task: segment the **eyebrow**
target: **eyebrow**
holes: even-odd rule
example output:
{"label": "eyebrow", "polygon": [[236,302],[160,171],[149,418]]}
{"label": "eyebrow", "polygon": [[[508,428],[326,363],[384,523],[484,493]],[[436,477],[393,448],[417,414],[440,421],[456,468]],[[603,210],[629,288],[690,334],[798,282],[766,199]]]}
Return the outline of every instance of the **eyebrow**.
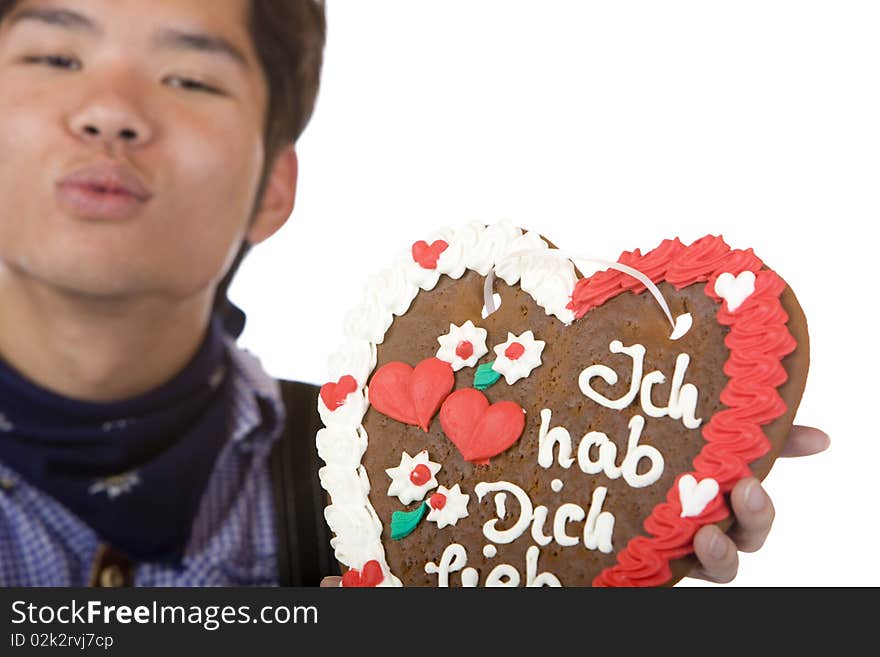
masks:
{"label": "eyebrow", "polygon": [[[155,47],[179,51],[194,51],[221,56],[234,62],[245,70],[249,69],[248,61],[239,48],[223,37],[204,33],[190,32],[166,27],[156,33],[153,40]],[[31,21],[93,35],[100,35],[104,32],[99,25],[87,16],[70,10],[58,8],[27,8],[10,17],[9,27],[23,21]]]}

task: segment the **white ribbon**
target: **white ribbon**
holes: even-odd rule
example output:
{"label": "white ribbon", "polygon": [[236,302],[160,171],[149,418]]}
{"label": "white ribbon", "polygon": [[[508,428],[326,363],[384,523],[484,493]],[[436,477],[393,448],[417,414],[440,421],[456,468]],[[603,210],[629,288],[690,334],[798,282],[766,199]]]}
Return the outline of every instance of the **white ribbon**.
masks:
{"label": "white ribbon", "polygon": [[495,275],[495,269],[502,263],[510,259],[531,255],[553,255],[571,260],[589,261],[621,272],[636,278],[649,290],[662,309],[673,329],[670,339],[675,341],[686,334],[692,325],[693,320],[689,312],[674,319],[667,303],[659,289],[647,275],[636,269],[623,264],[589,256],[578,255],[557,249],[527,249],[508,254],[497,261],[486,277],[484,285],[484,293],[485,307],[487,316],[496,310],[493,294]]}

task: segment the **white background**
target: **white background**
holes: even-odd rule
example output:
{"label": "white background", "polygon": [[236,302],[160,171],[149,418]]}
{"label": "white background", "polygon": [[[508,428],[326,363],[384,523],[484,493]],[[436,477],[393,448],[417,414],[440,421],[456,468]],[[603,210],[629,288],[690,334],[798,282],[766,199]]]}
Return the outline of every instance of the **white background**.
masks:
{"label": "white background", "polygon": [[822,455],[778,462],[764,483],[777,508],[777,521],[763,550],[743,557],[735,586],[879,585],[877,500],[880,441],[877,430],[877,224],[880,212],[880,8],[876,2],[655,2],[330,0],[323,86],[314,118],[298,145],[301,169],[297,207],[286,227],[250,254],[229,295],[249,313],[241,344],[257,354],[271,375],[323,383],[327,356],[341,344],[343,315],[358,302],[366,276],[390,265],[393,255],[441,227],[505,219],[542,234],[564,249],[616,259],[622,250],[654,248],[663,238],[678,236],[687,243],[706,234],[721,234],[734,248],[752,248],[791,284],[807,313],[812,343],[811,371],[797,422],[822,427],[832,436],[832,448]]}

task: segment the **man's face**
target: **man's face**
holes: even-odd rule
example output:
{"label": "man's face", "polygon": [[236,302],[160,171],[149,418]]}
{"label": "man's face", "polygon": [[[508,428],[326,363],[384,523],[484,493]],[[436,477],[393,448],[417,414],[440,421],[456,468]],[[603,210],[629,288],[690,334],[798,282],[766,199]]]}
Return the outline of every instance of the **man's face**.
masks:
{"label": "man's face", "polygon": [[[263,164],[263,129],[268,90],[246,26],[247,0],[24,0],[0,23],[0,261],[47,284],[75,292],[103,296],[154,293],[182,298],[205,290],[218,281],[233,258],[247,229]],[[123,218],[103,216],[71,206],[80,192],[57,184],[80,168],[95,163],[118,163],[134,172],[152,196]],[[219,36],[241,54],[243,62],[224,51],[195,47],[206,42],[179,33]],[[33,9],[73,12],[40,19],[38,15],[15,19]],[[218,90],[215,94],[198,87],[194,81]]]}

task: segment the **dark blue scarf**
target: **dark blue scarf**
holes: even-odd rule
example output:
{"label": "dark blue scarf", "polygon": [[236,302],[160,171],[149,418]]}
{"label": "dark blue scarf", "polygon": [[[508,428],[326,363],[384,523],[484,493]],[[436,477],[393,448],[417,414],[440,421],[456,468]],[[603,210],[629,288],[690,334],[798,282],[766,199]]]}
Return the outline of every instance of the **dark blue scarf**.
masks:
{"label": "dark blue scarf", "polygon": [[230,304],[214,313],[204,340],[194,357],[178,375],[158,388],[126,401],[92,404],[67,398],[37,386],[0,360],[0,460],[37,487],[55,498],[96,531],[99,537],[133,559],[180,563],[198,507],[219,451],[228,438],[232,396],[232,378],[223,337],[227,331],[237,337],[243,327],[244,313]]}

